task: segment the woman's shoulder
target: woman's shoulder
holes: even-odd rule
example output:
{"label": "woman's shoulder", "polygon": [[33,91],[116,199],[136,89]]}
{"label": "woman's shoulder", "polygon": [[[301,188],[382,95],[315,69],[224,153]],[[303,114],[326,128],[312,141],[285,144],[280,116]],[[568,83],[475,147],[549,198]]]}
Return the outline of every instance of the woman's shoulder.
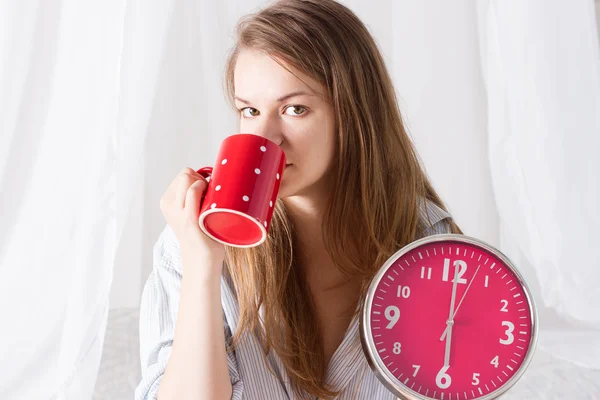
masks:
{"label": "woman's shoulder", "polygon": [[429,218],[433,223],[438,222],[444,219],[452,217],[450,213],[438,205],[434,201],[427,199],[423,199],[425,200],[420,202],[420,209],[421,217],[426,220]]}
{"label": "woman's shoulder", "polygon": [[420,217],[423,230],[423,236],[427,236],[438,233],[450,233],[450,225],[447,220],[452,218],[452,215],[433,201],[426,199],[420,202]]}

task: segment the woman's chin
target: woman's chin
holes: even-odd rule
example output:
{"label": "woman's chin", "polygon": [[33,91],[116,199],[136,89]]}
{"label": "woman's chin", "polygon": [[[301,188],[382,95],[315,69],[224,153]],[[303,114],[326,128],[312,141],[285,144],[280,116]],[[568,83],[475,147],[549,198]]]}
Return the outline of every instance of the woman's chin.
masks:
{"label": "woman's chin", "polygon": [[289,189],[285,183],[285,181],[282,181],[282,183],[279,189],[278,196],[277,194],[278,199],[284,199],[289,197],[293,195],[293,194]]}

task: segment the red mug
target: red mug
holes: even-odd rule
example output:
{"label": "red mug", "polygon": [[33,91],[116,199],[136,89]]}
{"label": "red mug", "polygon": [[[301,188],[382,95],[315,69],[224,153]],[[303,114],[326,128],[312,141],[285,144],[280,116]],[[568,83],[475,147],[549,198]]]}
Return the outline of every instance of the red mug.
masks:
{"label": "red mug", "polygon": [[228,137],[221,143],[215,166],[201,168],[197,172],[208,179],[208,185],[200,207],[199,226],[208,236],[221,243],[231,246],[243,248],[258,246],[265,241],[270,227],[270,223],[286,163],[284,152],[278,145],[263,137],[251,134],[236,134]]}

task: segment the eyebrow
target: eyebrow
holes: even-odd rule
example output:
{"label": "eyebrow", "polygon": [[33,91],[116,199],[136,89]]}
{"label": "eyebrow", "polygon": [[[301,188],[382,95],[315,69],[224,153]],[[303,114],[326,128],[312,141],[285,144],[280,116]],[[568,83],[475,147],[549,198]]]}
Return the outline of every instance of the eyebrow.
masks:
{"label": "eyebrow", "polygon": [[[294,91],[277,99],[277,102],[282,102],[290,98],[303,95],[311,96],[315,96],[313,94],[303,91]],[[234,99],[246,104],[250,104],[250,102],[249,101],[236,96],[234,96]]]}

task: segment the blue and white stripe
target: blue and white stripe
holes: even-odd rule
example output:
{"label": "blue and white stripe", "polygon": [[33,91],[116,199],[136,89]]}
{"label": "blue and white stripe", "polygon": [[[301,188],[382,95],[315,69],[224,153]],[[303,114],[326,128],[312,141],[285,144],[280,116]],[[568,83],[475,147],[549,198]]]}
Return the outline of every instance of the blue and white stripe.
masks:
{"label": "blue and white stripe", "polygon": [[[154,263],[153,269],[144,287],[140,309],[140,358],[142,370],[142,379],[135,392],[135,400],[157,400],[157,391],[171,351],[178,308],[182,276],[182,268],[179,246],[172,230],[167,224],[153,248]],[[260,344],[255,336],[246,334],[234,352],[228,355],[229,374],[233,387],[232,400],[296,400],[281,360],[272,350],[267,358],[277,376],[270,372],[262,353]],[[361,348],[358,318],[353,318],[342,342],[332,357],[328,368],[326,381],[335,390],[342,391],[338,400],[353,400],[357,399],[396,400],[395,396],[381,384],[369,366]],[[222,302],[226,340],[235,332],[239,318],[239,310],[232,284],[223,277],[221,281]],[[450,227],[446,219],[452,216],[431,202],[421,209],[422,219],[427,220],[424,210],[427,209],[432,224],[422,236],[450,232]]]}

